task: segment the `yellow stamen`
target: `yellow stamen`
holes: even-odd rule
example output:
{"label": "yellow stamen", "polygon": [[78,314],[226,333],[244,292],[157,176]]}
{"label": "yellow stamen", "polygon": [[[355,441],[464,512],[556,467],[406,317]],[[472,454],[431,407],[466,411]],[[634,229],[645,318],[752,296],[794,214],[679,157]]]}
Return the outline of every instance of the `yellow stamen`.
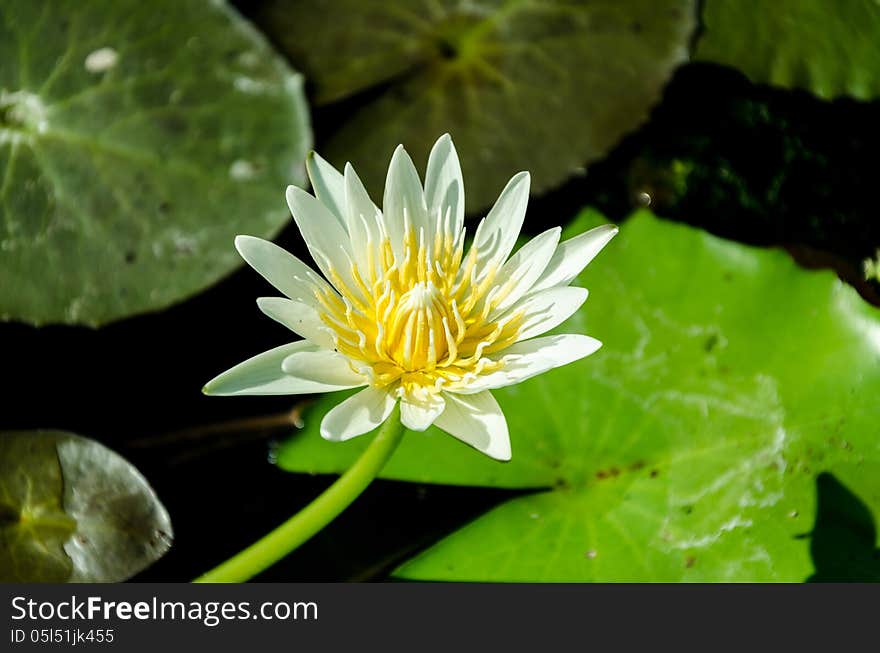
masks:
{"label": "yellow stamen", "polygon": [[438,216],[436,234],[419,233],[407,220],[399,258],[388,236],[382,233],[381,241],[363,243],[368,249],[363,258],[368,269],[362,270],[352,263],[347,283],[328,265],[330,280],[341,294],[321,293],[318,298],[323,309],[322,319],[333,333],[337,348],[369,376],[373,385],[401,394],[426,397],[499,368],[501,364],[485,356],[514,344],[523,321],[523,314],[508,314],[491,321],[487,318],[503,299],[511,285],[496,283],[497,267],[476,270],[478,252],[473,247],[465,259],[463,255],[463,234],[452,234],[452,219],[448,210],[446,216]]}

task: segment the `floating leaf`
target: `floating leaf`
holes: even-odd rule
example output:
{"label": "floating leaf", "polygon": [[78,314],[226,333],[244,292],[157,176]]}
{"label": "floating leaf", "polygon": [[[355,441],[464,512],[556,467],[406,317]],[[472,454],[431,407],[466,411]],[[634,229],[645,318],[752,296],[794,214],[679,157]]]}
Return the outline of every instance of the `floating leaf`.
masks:
{"label": "floating leaf", "polygon": [[202,0],[113,0],[44,2],[4,0],[0,9],[0,317],[37,323],[62,322],[94,325],[174,303],[212,284],[240,263],[230,243],[237,232],[272,236],[289,217],[281,192],[287,184],[304,182],[303,160],[311,138],[300,80],[256,32],[222,2]]}
{"label": "floating leaf", "polygon": [[62,582],[71,576],[72,563],[62,548],[77,527],[74,521],[63,509],[63,481],[54,438],[51,434],[13,433],[0,434],[0,582]]}
{"label": "floating leaf", "polygon": [[866,101],[880,96],[880,5],[874,0],[775,0],[771,4],[761,0],[707,0],[704,7],[704,31],[697,45],[695,58],[738,68],[753,81],[809,90],[825,100],[847,94]]}
{"label": "floating leaf", "polygon": [[14,431],[0,433],[0,582],[112,582],[124,580],[145,568],[164,554],[171,545],[172,531],[168,514],[143,476],[126,460],[97,442],[73,434],[56,431]]}
{"label": "floating leaf", "polygon": [[395,145],[404,142],[415,160],[426,160],[431,145],[441,133],[450,132],[456,141],[467,186],[466,195],[471,213],[489,205],[512,174],[526,168],[533,174],[533,191],[539,192],[561,183],[575,170],[605,154],[622,136],[643,121],[675,67],[687,58],[687,45],[696,20],[693,0],[592,0],[578,1],[454,0],[406,2],[347,0],[331,3],[289,0],[269,0],[261,23],[313,83],[317,103],[328,103],[368,91],[365,105],[345,113],[346,121],[321,150],[339,165],[350,159],[375,197],[380,197],[388,159]]}
{"label": "floating leaf", "polygon": [[[579,280],[592,291],[589,301],[561,330],[588,333],[604,341],[603,349],[586,359],[495,393],[509,421],[514,457],[509,464],[496,464],[437,430],[408,435],[382,475],[387,479],[536,490],[505,502],[403,566],[397,573],[406,578],[456,580],[543,581],[804,581],[821,565],[811,560],[811,541],[821,537],[823,552],[834,537],[833,520],[816,518],[817,474],[827,471],[854,493],[876,523],[880,510],[880,440],[877,436],[880,384],[880,313],[828,272],[804,272],[784,252],[746,247],[685,226],[661,221],[644,212],[634,216]],[[321,417],[340,397],[328,394],[305,417],[305,430],[277,450],[278,464],[291,471],[341,472],[367,444],[366,437],[346,443],[325,443],[317,433]],[[577,220],[571,230],[578,233],[598,220],[589,212]],[[880,563],[862,574],[863,579],[880,578]],[[874,543],[860,543],[859,551],[873,550]],[[861,525],[858,533],[875,533]]]}

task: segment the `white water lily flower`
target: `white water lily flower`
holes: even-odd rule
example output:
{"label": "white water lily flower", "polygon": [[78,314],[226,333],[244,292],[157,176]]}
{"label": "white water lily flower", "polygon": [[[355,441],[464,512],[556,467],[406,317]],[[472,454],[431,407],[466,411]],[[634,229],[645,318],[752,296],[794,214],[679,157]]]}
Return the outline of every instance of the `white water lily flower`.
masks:
{"label": "white water lily flower", "polygon": [[602,343],[586,335],[570,334],[536,337],[567,320],[587,298],[587,290],[568,285],[618,231],[606,224],[559,244],[560,228],[548,229],[525,244],[509,259],[526,215],[530,179],[527,171],[514,175],[476,231],[470,248],[465,249],[464,190],[459,160],[449,135],[442,136],[432,148],[423,189],[416,168],[402,146],[395,150],[387,176],[382,211],[373,203],[351,165],[342,174],[314,153],[307,162],[315,197],[294,185],[287,188],[288,205],[321,275],[273,243],[244,235],[234,241],[243,259],[287,297],[259,298],[259,309],[303,338],[253,357],[211,380],[203,391],[213,395],[298,394],[365,388],[333,408],[322,420],[321,435],[328,440],[343,441],[373,430],[387,419],[399,399],[403,425],[422,432],[432,424],[497,460],[510,460],[511,450],[506,419],[489,390],[513,384],[594,353]]}

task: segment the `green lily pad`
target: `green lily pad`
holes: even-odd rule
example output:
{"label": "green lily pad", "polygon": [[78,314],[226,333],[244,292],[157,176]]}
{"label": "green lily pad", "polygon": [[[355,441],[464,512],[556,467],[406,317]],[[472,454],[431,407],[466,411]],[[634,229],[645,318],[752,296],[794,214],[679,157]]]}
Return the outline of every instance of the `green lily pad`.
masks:
{"label": "green lily pad", "polygon": [[696,47],[695,59],[713,62],[738,68],[754,82],[773,84],[787,88],[803,88],[825,99],[848,95],[864,101],[880,96],[880,49],[876,46],[880,39],[880,5],[874,0],[775,0],[770,3],[760,0],[706,0],[703,14],[704,30]]}
{"label": "green lily pad", "polygon": [[516,0],[386,2],[378,0],[329,2],[269,0],[260,22],[314,85],[314,100],[320,105],[364,93],[365,102],[356,109],[344,111],[345,121],[321,149],[336,165],[350,160],[374,196],[380,196],[388,159],[397,143],[404,143],[415,160],[426,160],[432,143],[444,132],[452,133],[461,159],[470,213],[490,205],[511,175],[526,168],[532,173],[532,189],[536,194],[557,185],[587,163],[603,156],[621,137],[643,121],[675,68],[688,57],[688,42],[696,22],[693,0],[672,0],[659,4],[653,0],[520,1]]}
{"label": "green lily pad", "polygon": [[4,0],[0,9],[0,317],[40,324],[57,322],[96,325],[137,313],[165,307],[205,288],[235,268],[240,261],[230,244],[237,233],[273,235],[290,217],[280,194],[288,183],[304,183],[304,156],[312,140],[300,76],[292,72],[261,36],[221,1],[195,0],[98,0],[85,3]]}
{"label": "green lily pad", "polygon": [[[800,270],[784,252],[744,246],[640,212],[625,223],[619,235],[578,280],[592,292],[589,301],[560,331],[589,333],[605,343],[594,356],[494,393],[509,421],[513,451],[511,463],[498,464],[437,430],[408,435],[382,475],[390,479],[535,490],[505,502],[402,566],[397,575],[417,579],[509,581],[804,581],[819,570],[814,542],[836,541],[835,531],[876,537],[869,528],[830,528],[834,515],[854,512],[845,505],[817,518],[817,476],[825,471],[850,490],[838,504],[852,496],[866,508],[853,511],[876,521],[880,513],[880,403],[880,313],[830,273]],[[367,443],[366,437],[346,443],[327,443],[317,433],[321,417],[340,397],[327,394],[305,416],[305,429],[277,450],[278,465],[291,471],[336,473],[346,469]],[[569,236],[601,220],[587,211],[572,224]],[[880,578],[880,560],[862,575],[862,579]],[[861,542],[861,551],[874,551],[875,542]]]}
{"label": "green lily pad", "polygon": [[125,580],[150,565],[169,549],[173,535],[169,516],[147,481],[129,462],[96,441],[61,431],[0,431],[0,582],[113,582]]}

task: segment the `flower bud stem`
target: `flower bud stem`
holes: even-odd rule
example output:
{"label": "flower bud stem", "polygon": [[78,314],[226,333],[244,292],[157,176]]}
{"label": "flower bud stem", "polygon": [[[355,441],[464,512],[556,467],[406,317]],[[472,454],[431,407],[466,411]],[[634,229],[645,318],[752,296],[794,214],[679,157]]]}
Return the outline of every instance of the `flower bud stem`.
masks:
{"label": "flower bud stem", "polygon": [[333,520],[361,494],[378,474],[396,449],[405,431],[400,419],[399,406],[393,412],[380,428],[370,445],[347,471],[325,491],[304,508],[275,529],[253,544],[218,566],[195,579],[195,583],[230,583],[247,581],[280,560],[300,546]]}

